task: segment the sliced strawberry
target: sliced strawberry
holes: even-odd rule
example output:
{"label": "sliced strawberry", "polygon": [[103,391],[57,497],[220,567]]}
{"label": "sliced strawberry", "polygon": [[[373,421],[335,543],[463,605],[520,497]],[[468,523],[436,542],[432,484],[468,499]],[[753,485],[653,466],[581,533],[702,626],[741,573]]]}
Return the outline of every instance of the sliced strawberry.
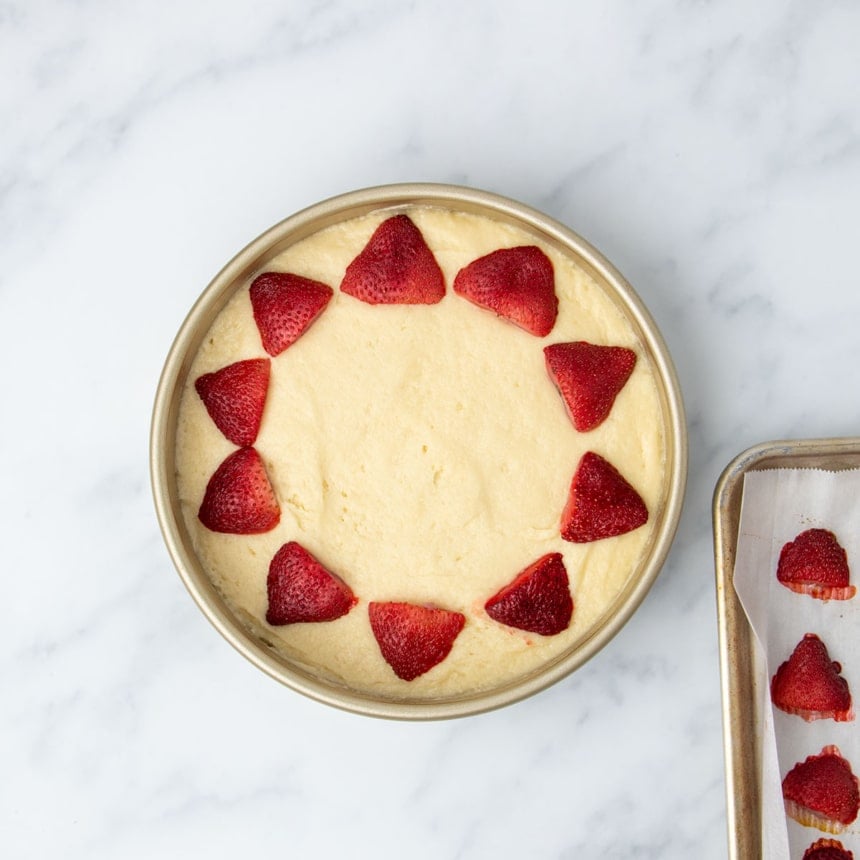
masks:
{"label": "sliced strawberry", "polygon": [[792,541],[785,544],[781,551],[777,568],[777,579],[786,587],[798,593],[802,593],[821,600],[843,600],[853,598],[857,588],[849,584],[849,569],[846,552],[833,532],[825,529],[813,528],[802,532]]}
{"label": "sliced strawberry", "polygon": [[520,246],[498,250],[475,260],[459,271],[453,283],[454,292],[481,308],[490,310],[536,336],[544,336],[550,333],[556,321],[558,310],[558,300],[555,293],[553,265],[545,253],[535,246]]}
{"label": "sliced strawberry", "polygon": [[465,617],[460,612],[402,602],[371,602],[368,608],[371,627],[383,656],[398,677],[406,681],[410,681],[428,671],[446,658],[465,623]]}
{"label": "sliced strawberry", "polygon": [[266,272],[255,278],[250,287],[250,295],[254,318],[261,336],[263,347],[271,356],[277,356],[294,343],[309,327],[323,311],[333,295],[333,290],[325,284],[290,273]]}
{"label": "sliced strawberry", "polygon": [[209,480],[198,515],[203,525],[215,532],[238,534],[259,534],[269,531],[280,522],[280,509],[261,458],[255,448],[245,446],[230,454],[219,466]]}
{"label": "sliced strawberry", "polygon": [[357,602],[357,598],[342,579],[327,569],[303,547],[295,541],[283,545],[274,556],[270,565],[267,581],[268,601],[267,622],[272,625],[282,625],[304,622],[321,622],[334,620],[346,614]]}
{"label": "sliced strawberry", "polygon": [[561,394],[569,415],[576,429],[581,432],[587,432],[599,426],[609,414],[617,396],[628,380],[636,364],[636,352],[625,347],[597,345],[582,341],[549,345],[544,350],[548,373]]}
{"label": "sliced strawberry", "polygon": [[860,809],[860,787],[848,761],[844,759],[836,746],[830,745],[823,748],[820,754],[809,756],[805,761],[797,763],[784,778],[782,788],[787,815],[802,824],[832,833],[839,833],[855,820]]}
{"label": "sliced strawberry", "polygon": [[613,465],[596,453],[587,452],[582,456],[572,480],[566,505],[561,518],[561,537],[569,542],[584,543],[620,535],[634,530],[648,521],[648,510],[639,494],[618,471]]}
{"label": "sliced strawberry", "polygon": [[267,394],[270,376],[270,359],[248,359],[226,366],[217,371],[201,375],[195,382],[195,387],[212,420],[225,437],[235,444],[242,447],[253,445],[258,435]]}
{"label": "sliced strawberry", "polygon": [[341,291],[370,304],[435,304],[445,296],[444,276],[433,254],[427,245],[420,231],[407,215],[401,214],[389,218],[379,225],[364,248],[347,268],[341,286]]}
{"label": "sliced strawberry", "polygon": [[839,841],[828,838],[823,838],[818,840],[808,847],[803,855],[802,860],[853,860],[854,855],[852,851],[846,849]]}
{"label": "sliced strawberry", "polygon": [[542,557],[523,570],[512,581],[486,602],[485,608],[489,616],[502,624],[547,636],[555,635],[566,629],[570,624],[574,606],[570,591],[568,576],[561,553],[550,553]]}
{"label": "sliced strawberry", "polygon": [[799,716],[808,721],[826,718],[831,718],[837,721],[849,721],[853,719],[852,700],[847,681],[840,675],[841,665],[837,662],[831,661],[826,647],[817,635],[808,632],[797,645],[788,660],[779,667],[771,682],[771,697],[774,705],[785,712]]}

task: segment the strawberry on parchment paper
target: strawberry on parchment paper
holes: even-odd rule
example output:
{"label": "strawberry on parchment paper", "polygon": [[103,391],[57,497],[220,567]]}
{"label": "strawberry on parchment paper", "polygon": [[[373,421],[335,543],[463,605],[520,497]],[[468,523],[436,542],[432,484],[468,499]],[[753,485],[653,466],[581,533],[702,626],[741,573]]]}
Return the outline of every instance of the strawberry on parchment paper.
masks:
{"label": "strawberry on parchment paper", "polygon": [[846,552],[832,531],[821,528],[812,528],[802,532],[793,540],[783,545],[778,562],[777,571],[777,580],[791,590],[821,600],[850,600],[856,593],[856,587],[849,584],[850,572]]}
{"label": "strawberry on parchment paper", "polygon": [[820,754],[810,756],[795,765],[786,775],[782,784],[782,789],[787,815],[802,825],[815,828],[830,833],[840,833],[857,818],[860,807],[860,791],[857,778],[852,771],[851,766],[834,744],[823,747]]}
{"label": "strawberry on parchment paper", "polygon": [[830,719],[843,722],[853,720],[852,701],[848,683],[841,675],[842,668],[840,663],[831,660],[826,646],[816,634],[807,632],[796,646],[789,658],[779,666],[771,682],[771,696],[774,706],[787,713],[799,716],[805,720]]}
{"label": "strawberry on parchment paper", "polygon": [[838,840],[827,838],[822,838],[810,845],[805,851],[801,860],[853,860],[854,856],[852,851],[846,849]]}

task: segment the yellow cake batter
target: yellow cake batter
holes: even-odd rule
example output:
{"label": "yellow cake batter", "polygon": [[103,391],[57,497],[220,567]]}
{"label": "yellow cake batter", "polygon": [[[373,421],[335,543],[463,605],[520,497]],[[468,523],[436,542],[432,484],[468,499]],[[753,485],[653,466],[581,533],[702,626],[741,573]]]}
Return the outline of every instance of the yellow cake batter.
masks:
{"label": "yellow cake batter", "polygon": [[[181,399],[176,456],[179,494],[186,523],[202,565],[237,616],[287,658],[349,688],[374,694],[419,699],[461,695],[513,681],[545,664],[593,631],[633,574],[652,537],[657,513],[666,497],[665,432],[654,372],[632,327],[610,297],[574,261],[528,233],[484,217],[429,207],[381,211],[327,228],[290,247],[267,266],[266,271],[289,271],[330,285],[335,293],[327,308],[297,342],[272,360],[269,392],[257,444],[281,507],[281,523],[269,533],[251,536],[212,533],[196,517],[209,477],[234,447],[215,427],[193,387],[196,377],[242,359],[266,357],[251,311],[248,280],[215,320],[194,361]],[[445,276],[447,295],[437,305],[368,305],[338,290],[344,271],[383,219],[404,210],[424,235]],[[553,262],[560,315],[550,335],[540,339],[455,295],[450,287],[458,270],[497,248],[537,243]],[[630,347],[637,352],[637,365],[604,424],[589,433],[577,433],[545,368],[543,346],[577,340]],[[621,536],[579,546],[560,539],[559,520],[577,462],[587,449],[606,457],[639,492],[652,514],[647,525]],[[382,657],[370,629],[366,605],[374,599],[429,603],[464,613],[467,622],[446,660],[410,683],[398,679]],[[277,550],[291,539],[300,543],[351,587],[360,603],[337,621],[273,627],[265,623],[267,566]],[[484,613],[484,602],[534,560],[550,551],[563,553],[575,606],[570,629],[546,638],[499,625]]]}

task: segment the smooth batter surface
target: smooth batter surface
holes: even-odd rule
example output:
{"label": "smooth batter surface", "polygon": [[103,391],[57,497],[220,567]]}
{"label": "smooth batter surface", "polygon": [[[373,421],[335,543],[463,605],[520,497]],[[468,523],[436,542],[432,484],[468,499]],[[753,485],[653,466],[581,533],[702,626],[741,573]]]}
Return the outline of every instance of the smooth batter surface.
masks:
{"label": "smooth batter surface", "polygon": [[[663,420],[653,371],[630,324],[593,279],[568,258],[519,229],[477,216],[431,208],[404,209],[422,232],[445,275],[447,296],[435,306],[370,306],[338,291],[343,272],[390,210],[334,225],[294,245],[265,268],[271,271],[289,271],[327,283],[336,292],[325,312],[295,344],[273,360],[270,390],[257,443],[283,512],[278,528],[259,536],[215,534],[201,525],[196,515],[211,473],[235,447],[216,429],[194,389],[196,377],[242,359],[264,356],[245,283],[215,321],[193,363],[181,402],[177,441],[178,484],[186,522],[204,568],[241,620],[288,658],[348,687],[393,697],[422,698],[463,694],[506,683],[534,670],[592,632],[634,572],[650,540],[666,488]],[[450,287],[459,269],[489,251],[522,244],[539,244],[553,262],[560,308],[555,328],[540,339],[455,295]],[[603,425],[586,434],[576,432],[544,367],[543,346],[573,340],[627,346],[637,351],[637,366]],[[586,449],[608,458],[641,494],[651,514],[648,524],[629,534],[585,545],[568,544],[559,537],[559,519],[576,465]],[[400,681],[381,656],[368,624],[367,604],[374,599],[434,604],[466,614],[466,624],[447,659],[414,682]],[[272,627],[265,623],[267,566],[278,548],[291,539],[299,542],[350,585],[360,602],[349,614],[333,622]],[[499,625],[483,612],[484,602],[529,564],[547,552],[562,552],[576,605],[569,630],[546,638]]]}

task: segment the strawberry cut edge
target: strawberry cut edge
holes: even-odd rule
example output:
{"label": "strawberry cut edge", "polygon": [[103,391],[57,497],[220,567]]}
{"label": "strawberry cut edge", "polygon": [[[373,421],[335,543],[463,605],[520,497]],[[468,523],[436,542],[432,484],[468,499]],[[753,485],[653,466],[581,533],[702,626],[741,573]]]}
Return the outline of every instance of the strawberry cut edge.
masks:
{"label": "strawberry cut edge", "polygon": [[849,825],[829,818],[791,799],[785,798],[784,802],[786,814],[795,821],[804,826],[814,828],[826,833],[839,834],[845,831]]}
{"label": "strawberry cut edge", "polygon": [[812,722],[816,720],[831,719],[837,722],[852,722],[855,718],[855,714],[852,708],[841,710],[814,710],[784,705],[775,705],[780,710],[787,714],[797,716],[803,719],[807,722]]}
{"label": "strawberry cut edge", "polygon": [[789,582],[784,580],[780,580],[781,584],[788,589],[798,594],[806,595],[823,601],[832,600],[851,600],[856,594],[856,586],[852,585],[842,586],[830,586],[817,583],[803,582]]}

